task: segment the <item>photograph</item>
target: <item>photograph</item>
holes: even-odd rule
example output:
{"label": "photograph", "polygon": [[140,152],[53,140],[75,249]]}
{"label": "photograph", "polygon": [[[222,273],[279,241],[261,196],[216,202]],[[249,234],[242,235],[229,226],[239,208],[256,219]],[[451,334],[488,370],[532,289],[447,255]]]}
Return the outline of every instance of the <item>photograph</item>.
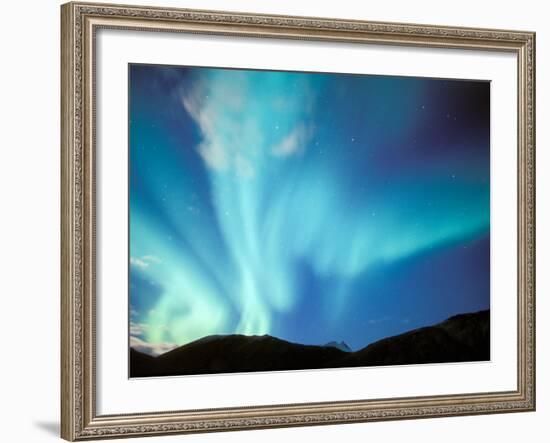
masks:
{"label": "photograph", "polygon": [[128,63],[128,371],[130,377],[155,377],[490,361],[491,203],[491,86],[490,80],[270,70]]}

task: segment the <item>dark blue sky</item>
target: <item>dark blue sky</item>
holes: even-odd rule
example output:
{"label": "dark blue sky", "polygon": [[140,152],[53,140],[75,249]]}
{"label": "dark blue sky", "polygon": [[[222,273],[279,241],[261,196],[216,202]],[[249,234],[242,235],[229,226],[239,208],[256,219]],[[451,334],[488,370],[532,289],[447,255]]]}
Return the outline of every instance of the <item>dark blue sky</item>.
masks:
{"label": "dark blue sky", "polygon": [[451,315],[489,308],[489,132],[489,82],[393,77],[130,65],[130,294],[132,343],[154,354],[210,334],[269,334],[294,342],[317,344],[343,340],[355,350],[383,337],[444,320]]}

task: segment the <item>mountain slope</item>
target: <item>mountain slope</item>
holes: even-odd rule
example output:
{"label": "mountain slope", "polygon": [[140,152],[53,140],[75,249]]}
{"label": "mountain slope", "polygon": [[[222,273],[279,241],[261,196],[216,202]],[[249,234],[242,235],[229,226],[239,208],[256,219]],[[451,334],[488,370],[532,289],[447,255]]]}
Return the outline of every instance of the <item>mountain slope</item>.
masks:
{"label": "mountain slope", "polygon": [[209,336],[177,348],[155,358],[131,349],[130,354],[130,365],[131,377],[225,373],[346,367],[434,363],[489,360],[490,356],[489,348],[490,342],[489,328],[490,316],[488,310],[475,313],[457,315],[437,325],[421,328],[376,342],[356,352],[347,352],[339,348],[342,343],[332,342],[324,346],[315,346],[292,343],[271,336],[219,335]]}
{"label": "mountain slope", "polygon": [[343,341],[339,342],[333,341],[330,342],[325,344],[324,346],[327,347],[333,347],[341,350],[345,352],[352,352],[352,349]]}
{"label": "mountain slope", "polygon": [[336,362],[336,366],[373,366],[474,361],[484,361],[490,359],[489,311],[483,311],[473,314],[463,314],[452,317],[439,324],[410,331],[406,333],[378,341]]}
{"label": "mountain slope", "polygon": [[345,353],[337,348],[329,347],[304,345],[292,343],[268,335],[260,336],[227,335],[223,336],[209,336],[180,347],[154,358],[154,369],[148,366],[149,361],[142,359],[136,367],[131,369],[132,376],[196,374],[282,370],[307,369],[326,367],[329,363],[342,357]]}

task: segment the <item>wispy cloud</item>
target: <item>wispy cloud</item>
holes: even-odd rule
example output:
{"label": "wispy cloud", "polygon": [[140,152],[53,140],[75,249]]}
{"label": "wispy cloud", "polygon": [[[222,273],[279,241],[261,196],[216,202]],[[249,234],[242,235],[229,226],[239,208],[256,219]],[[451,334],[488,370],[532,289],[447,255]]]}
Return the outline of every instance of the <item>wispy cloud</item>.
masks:
{"label": "wispy cloud", "polygon": [[130,336],[130,347],[131,347],[139,351],[153,356],[157,356],[169,351],[177,347],[177,345],[172,343],[149,343],[142,339],[138,337],[134,336]]}
{"label": "wispy cloud", "polygon": [[[306,78],[301,79],[300,94],[291,93],[290,79],[283,73],[258,74],[233,71],[225,71],[221,73],[211,73],[195,79],[193,86],[181,91],[181,104],[200,129],[203,137],[196,149],[208,169],[215,173],[230,173],[240,179],[251,179],[260,175],[267,155],[285,157],[297,154],[304,151],[312,133],[310,101],[313,102],[314,91]],[[266,82],[273,87],[266,89]]]}
{"label": "wispy cloud", "polygon": [[161,264],[162,260],[158,257],[153,255],[144,255],[146,256],[138,257],[130,257],[130,263],[133,267],[134,266],[143,270],[147,268],[152,264]]}
{"label": "wispy cloud", "polygon": [[130,257],[130,263],[131,265],[141,269],[146,269],[149,265],[148,263],[139,258],[134,257]]}
{"label": "wispy cloud", "polygon": [[238,177],[243,178],[251,178],[255,176],[256,172],[250,161],[244,157],[238,154],[235,159],[235,170]]}
{"label": "wispy cloud", "polygon": [[[144,336],[151,328],[151,326],[145,323],[138,323],[131,321],[130,324],[130,335],[135,336]],[[167,331],[168,327],[165,325],[158,325],[160,326],[155,326],[155,329],[158,330]],[[154,314],[154,311],[150,311],[153,312]]]}
{"label": "wispy cloud", "polygon": [[312,132],[310,127],[307,126],[302,123],[299,123],[282,141],[273,148],[272,153],[276,156],[285,157],[297,154],[303,152],[310,138]]}
{"label": "wispy cloud", "polygon": [[162,262],[162,261],[159,257],[152,255],[146,255],[141,258],[146,262],[150,263],[161,264]]}
{"label": "wispy cloud", "polygon": [[148,327],[148,325],[141,323],[135,323],[131,322],[130,325],[130,335],[135,336],[142,336],[147,331]]}
{"label": "wispy cloud", "polygon": [[199,154],[209,168],[219,171],[224,170],[228,167],[228,154],[223,144],[216,135],[217,121],[218,113],[214,107],[207,105],[208,89],[203,81],[198,81],[193,89],[185,92],[182,96],[181,101],[183,106],[190,116],[195,120],[205,136],[205,139],[198,145],[197,150]]}

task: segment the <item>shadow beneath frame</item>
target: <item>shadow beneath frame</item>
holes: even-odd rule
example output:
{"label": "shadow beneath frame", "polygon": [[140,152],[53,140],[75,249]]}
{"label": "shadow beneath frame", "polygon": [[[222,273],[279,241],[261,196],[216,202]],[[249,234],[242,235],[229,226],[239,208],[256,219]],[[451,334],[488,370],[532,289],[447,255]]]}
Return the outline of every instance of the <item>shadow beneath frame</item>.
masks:
{"label": "shadow beneath frame", "polygon": [[37,421],[39,422],[34,422],[34,426],[39,429],[43,430],[44,432],[54,436],[59,437],[60,433],[60,426],[58,422],[50,421]]}

